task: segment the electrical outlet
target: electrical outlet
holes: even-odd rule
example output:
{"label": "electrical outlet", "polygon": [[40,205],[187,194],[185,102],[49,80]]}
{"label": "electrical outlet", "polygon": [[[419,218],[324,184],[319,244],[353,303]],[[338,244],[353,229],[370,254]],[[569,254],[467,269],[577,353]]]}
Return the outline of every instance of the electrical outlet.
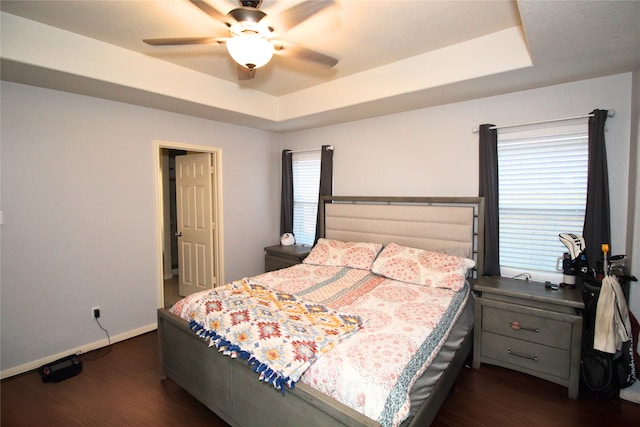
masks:
{"label": "electrical outlet", "polygon": [[94,306],[92,307],[91,308],[91,315],[92,319],[96,319],[100,317],[100,306]]}

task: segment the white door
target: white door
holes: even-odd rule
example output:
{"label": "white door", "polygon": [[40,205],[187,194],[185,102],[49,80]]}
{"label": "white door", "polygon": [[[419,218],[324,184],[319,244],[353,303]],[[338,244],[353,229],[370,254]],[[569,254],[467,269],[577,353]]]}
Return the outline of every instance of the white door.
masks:
{"label": "white door", "polygon": [[214,230],[212,200],[212,195],[214,171],[211,152],[176,156],[176,189],[179,283],[179,295],[184,296],[214,287],[216,283],[216,276],[214,266]]}

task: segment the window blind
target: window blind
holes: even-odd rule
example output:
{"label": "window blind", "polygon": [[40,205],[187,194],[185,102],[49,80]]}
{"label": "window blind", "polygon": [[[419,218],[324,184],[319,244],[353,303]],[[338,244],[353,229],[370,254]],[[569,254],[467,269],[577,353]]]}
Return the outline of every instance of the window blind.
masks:
{"label": "window blind", "polygon": [[321,151],[305,151],[292,154],[293,183],[294,189],[294,196],[293,231],[297,244],[303,244],[312,245],[315,239],[317,212],[318,203],[321,159]]}
{"label": "window blind", "polygon": [[501,275],[514,276],[525,272],[530,273],[534,280],[549,280],[555,283],[561,282],[561,272],[556,270],[556,261],[567,249],[558,239],[558,234],[567,232],[582,234],[586,202],[588,147],[588,130],[586,124],[570,127],[538,129],[534,131],[499,133],[498,138],[499,234]]}

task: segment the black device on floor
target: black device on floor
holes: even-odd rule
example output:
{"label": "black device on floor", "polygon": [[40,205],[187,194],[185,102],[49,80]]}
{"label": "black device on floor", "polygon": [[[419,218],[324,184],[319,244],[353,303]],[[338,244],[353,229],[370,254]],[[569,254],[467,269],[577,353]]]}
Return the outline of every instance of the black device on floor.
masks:
{"label": "black device on floor", "polygon": [[41,376],[43,382],[59,382],[79,374],[82,370],[82,363],[76,355],[72,355],[60,359],[53,362],[42,365],[38,370]]}

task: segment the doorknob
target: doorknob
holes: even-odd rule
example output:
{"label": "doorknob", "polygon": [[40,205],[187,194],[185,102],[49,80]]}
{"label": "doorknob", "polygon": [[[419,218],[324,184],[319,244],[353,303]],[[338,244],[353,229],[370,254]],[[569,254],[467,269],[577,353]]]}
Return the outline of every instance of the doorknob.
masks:
{"label": "doorknob", "polygon": [[180,237],[182,236],[182,232],[179,231],[179,232],[174,233],[175,236]]}

